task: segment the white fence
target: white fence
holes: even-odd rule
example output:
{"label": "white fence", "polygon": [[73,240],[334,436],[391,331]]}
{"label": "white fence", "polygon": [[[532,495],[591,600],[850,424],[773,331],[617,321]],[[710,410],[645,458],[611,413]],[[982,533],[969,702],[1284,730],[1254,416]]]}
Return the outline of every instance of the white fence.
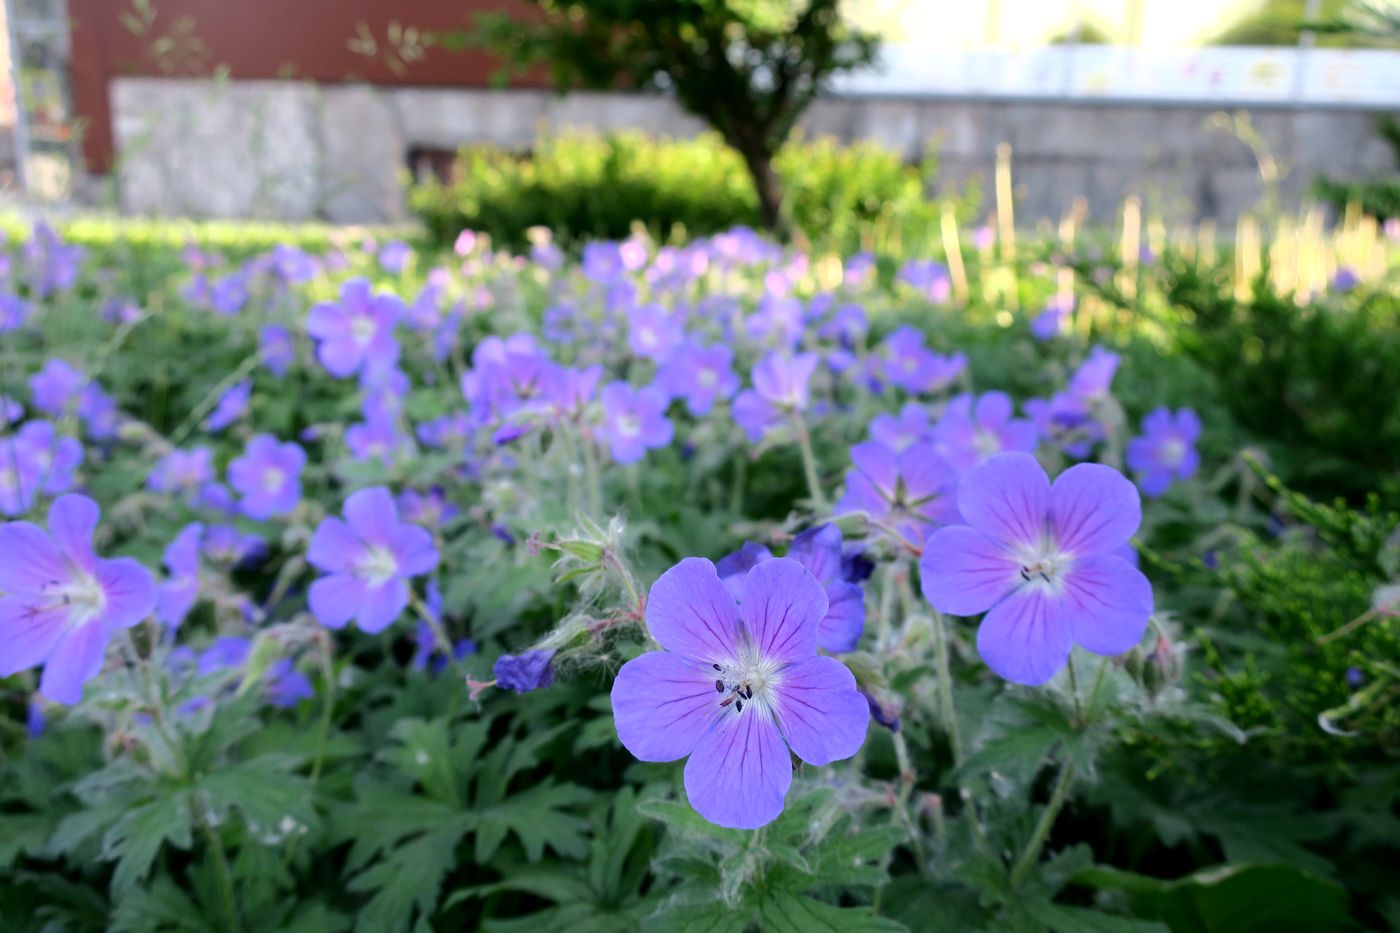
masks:
{"label": "white fence", "polygon": [[1216,104],[1298,104],[1400,109],[1400,52],[1381,50],[1346,50],[1288,47],[1211,47],[1162,51],[1118,46],[1066,45],[1023,51],[986,50],[954,52],[891,44],[883,50],[881,64],[874,69],[843,77],[833,89],[841,95],[927,96],[1113,100]]}

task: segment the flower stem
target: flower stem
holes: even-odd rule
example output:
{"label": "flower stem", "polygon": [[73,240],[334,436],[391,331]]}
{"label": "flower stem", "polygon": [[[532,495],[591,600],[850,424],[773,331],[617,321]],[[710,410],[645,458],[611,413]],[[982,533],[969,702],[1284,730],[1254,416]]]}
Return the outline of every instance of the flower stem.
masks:
{"label": "flower stem", "polygon": [[580,444],[582,448],[586,477],[590,513],[593,518],[601,519],[603,506],[603,496],[595,441],[580,431]]}
{"label": "flower stem", "polygon": [[1076,723],[1082,726],[1085,722],[1084,713],[1081,701],[1075,662],[1072,653],[1068,659],[1068,674],[1071,688],[1071,692],[1075,713]]}
{"label": "flower stem", "polygon": [[440,620],[428,608],[415,590],[410,589],[410,602],[415,611],[431,629],[440,649],[444,654],[449,664],[455,664],[454,646]]}
{"label": "flower stem", "polygon": [[227,928],[233,933],[240,933],[242,928],[235,901],[232,877],[222,841],[217,830],[209,821],[201,805],[196,804],[195,811],[196,820],[207,835],[210,854],[213,861],[219,885],[222,903],[227,920]]}
{"label": "flower stem", "polygon": [[950,660],[946,619],[937,609],[933,609],[935,648],[938,680],[937,687],[940,718],[944,724],[952,751],[955,766],[961,766],[964,758],[952,687]]}
{"label": "flower stem", "polygon": [[1063,763],[1050,799],[1037,824],[1034,831],[1013,866],[1008,879],[1010,887],[1016,888],[1038,861],[1045,842],[1053,825],[1067,798],[1074,774],[1073,761],[1067,760]]}
{"label": "flower stem", "polygon": [[799,412],[793,412],[792,416],[810,497],[816,509],[825,512],[830,506],[822,489],[818,470],[811,442],[810,434],[805,421]]}

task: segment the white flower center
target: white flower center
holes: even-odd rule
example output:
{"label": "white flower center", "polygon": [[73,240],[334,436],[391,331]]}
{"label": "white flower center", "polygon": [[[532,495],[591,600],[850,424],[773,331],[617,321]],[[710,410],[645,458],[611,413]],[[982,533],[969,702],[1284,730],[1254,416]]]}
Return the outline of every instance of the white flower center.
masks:
{"label": "white flower center", "polygon": [[709,388],[714,386],[718,381],[719,375],[714,369],[702,368],[696,374],[696,380],[699,385],[704,388]]}
{"label": "white flower center", "polygon": [[353,319],[350,325],[351,334],[355,343],[362,347],[367,346],[373,338],[376,330],[375,323],[372,318],[360,316]]}
{"label": "white flower center", "polygon": [[1164,442],[1162,446],[1162,452],[1163,460],[1169,465],[1174,467],[1180,465],[1186,453],[1186,445],[1179,439],[1173,438]]}
{"label": "white flower center", "polygon": [[739,647],[738,656],[712,665],[715,672],[716,703],[723,710],[733,709],[739,715],[751,709],[770,718],[776,713],[777,690],[783,681],[782,673],[786,664],[763,656],[756,645],[746,639]]}
{"label": "white flower center", "polygon": [[270,493],[275,493],[281,491],[287,479],[286,474],[283,470],[275,467],[270,467],[264,471],[262,479],[262,485],[265,492]]}
{"label": "white flower center", "polygon": [[1002,448],[1000,439],[995,433],[982,428],[977,428],[974,432],[973,446],[980,458],[985,458],[999,452]]}
{"label": "white flower center", "polygon": [[383,547],[370,547],[357,565],[357,573],[370,584],[376,586],[383,584],[398,574],[398,563],[392,551]]}
{"label": "white flower center", "polygon": [[616,423],[618,434],[624,437],[630,438],[639,436],[642,427],[640,419],[634,415],[627,414],[618,416]]}
{"label": "white flower center", "polygon": [[66,582],[55,581],[46,587],[46,592],[68,609],[68,619],[70,626],[77,627],[99,617],[107,606],[107,595],[98,581],[86,572],[75,570],[73,576]]}
{"label": "white flower center", "polygon": [[1063,551],[1052,541],[1043,538],[1036,546],[1018,549],[1013,555],[1020,565],[1019,573],[1023,584],[1047,588],[1054,592],[1059,592],[1063,587],[1064,576],[1074,564],[1073,555]]}

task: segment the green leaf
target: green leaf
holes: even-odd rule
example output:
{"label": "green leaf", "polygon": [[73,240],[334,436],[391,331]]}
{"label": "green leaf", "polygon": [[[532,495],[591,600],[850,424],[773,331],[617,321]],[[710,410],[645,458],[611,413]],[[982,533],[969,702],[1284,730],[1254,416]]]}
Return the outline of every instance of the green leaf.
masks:
{"label": "green leaf", "polygon": [[468,829],[469,821],[464,815],[395,849],[388,856],[351,879],[346,886],[349,890],[358,892],[375,891],[374,896],[357,913],[355,929],[364,933],[406,929],[416,911],[420,918],[427,918],[435,908],[443,878],[456,862],[457,845]]}
{"label": "green leaf", "polygon": [[581,858],[587,853],[587,843],[583,835],[588,826],[588,821],[561,808],[588,801],[592,795],[587,789],[570,784],[560,785],[544,783],[507,798],[499,803],[474,813],[476,824],[476,862],[481,863],[489,860],[509,832],[518,838],[532,863],[542,858],[545,845],[568,857]]}
{"label": "green leaf", "polygon": [[869,907],[838,907],[810,897],[783,893],[778,893],[765,898],[760,906],[760,916],[765,933],[890,933],[907,929],[895,920],[879,916]]}
{"label": "green leaf", "polygon": [[192,843],[192,816],[189,792],[183,789],[170,789],[153,801],[128,812],[109,829],[103,839],[103,858],[118,860],[112,881],[113,893],[124,894],[146,876],[162,845],[167,841],[182,849],[188,849]]}
{"label": "green leaf", "polygon": [[186,933],[212,933],[220,929],[219,925],[210,922],[204,918],[197,904],[188,896],[167,876],[161,874],[148,886],[134,887],[117,899],[111,919],[110,933],[150,933],[154,931],[182,931]]}
{"label": "green leaf", "polygon": [[1352,926],[1342,887],[1287,865],[1225,865],[1197,872],[1182,879],[1168,881],[1101,866],[1076,874],[1074,883],[1100,889],[1126,892],[1136,916],[1164,921],[1176,933],[1253,933],[1286,929],[1303,933],[1339,930]]}
{"label": "green leaf", "polygon": [[742,831],[719,827],[710,823],[698,814],[688,803],[675,800],[652,798],[640,802],[637,806],[637,811],[647,817],[658,820],[671,828],[684,833],[710,837],[736,845],[742,845],[745,837]]}
{"label": "green leaf", "polygon": [[218,815],[233,808],[242,815],[251,836],[267,845],[280,845],[289,835],[305,832],[319,823],[306,780],[291,772],[298,764],[297,759],[282,755],[267,754],[203,775],[194,787],[202,795],[207,809]]}
{"label": "green leaf", "polygon": [[1021,911],[1053,933],[1171,933],[1162,923],[1112,915],[1088,908],[1061,905],[1046,901],[1032,901],[1019,905]]}
{"label": "green leaf", "polygon": [[53,829],[51,817],[40,814],[0,814],[0,869],[8,869],[22,853],[37,854],[42,851]]}

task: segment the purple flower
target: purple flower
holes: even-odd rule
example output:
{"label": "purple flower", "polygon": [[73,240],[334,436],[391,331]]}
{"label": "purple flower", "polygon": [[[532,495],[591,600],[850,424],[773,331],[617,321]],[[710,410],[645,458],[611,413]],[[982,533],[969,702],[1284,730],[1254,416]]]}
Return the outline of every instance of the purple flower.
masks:
{"label": "purple flower", "polygon": [[215,433],[221,432],[244,416],[248,411],[252,390],[252,381],[242,380],[227,389],[220,397],[214,409],[204,422],[204,428]]}
{"label": "purple flower", "polygon": [[492,665],[497,687],[523,693],[551,686],[553,682],[553,674],[552,663],[555,651],[547,649],[538,649],[525,652],[519,656],[503,655]]}
{"label": "purple flower", "polygon": [[460,509],[446,498],[444,491],[439,487],[434,487],[424,492],[420,492],[410,489],[399,494],[396,501],[404,520],[430,529],[437,528],[450,521],[460,513]]}
{"label": "purple flower", "polygon": [[947,268],[938,262],[927,260],[909,260],[898,272],[897,281],[907,285],[923,294],[932,303],[942,303],[948,299],[951,289],[951,281]]}
{"label": "purple flower", "polygon": [[95,502],[79,495],[64,495],[53,502],[48,515],[49,533],[28,522],[13,522],[0,527],[0,594],[0,643],[6,647],[0,657],[0,678],[43,663],[40,692],[48,699],[72,705],[81,699],[83,684],[99,673],[110,637],[115,631],[138,624],[153,611],[156,587],[149,571],[132,558],[100,559],[93,553],[92,538],[101,512]]}
{"label": "purple flower", "polygon": [[1037,316],[1032,321],[1030,326],[1033,336],[1040,340],[1049,340],[1063,332],[1068,317],[1074,306],[1074,295],[1066,294],[1052,297]]}
{"label": "purple flower", "polygon": [[916,443],[930,440],[932,431],[929,413],[925,407],[915,402],[908,402],[902,407],[898,416],[888,413],[881,413],[872,420],[870,426],[871,438],[898,453]]}
{"label": "purple flower", "polygon": [[275,324],[263,325],[259,332],[259,352],[262,363],[270,372],[279,377],[284,376],[295,358],[295,350],[291,332],[285,327]]}
{"label": "purple flower", "polygon": [[396,274],[401,273],[406,267],[413,254],[412,248],[402,241],[394,240],[386,243],[379,249],[377,256],[378,263],[385,272]]}
{"label": "purple flower", "polygon": [[251,639],[234,636],[222,636],[215,639],[207,649],[199,655],[197,666],[198,675],[205,676],[220,671],[241,668],[246,662],[251,652],[252,644]]}
{"label": "purple flower", "polygon": [[1337,270],[1330,283],[1331,290],[1343,294],[1348,293],[1355,289],[1361,280],[1354,270],[1346,266],[1341,266]]}
{"label": "purple flower", "polygon": [[837,660],[817,654],[820,623],[829,610],[827,594],[816,578],[796,561],[784,558],[760,562],[748,574],[740,607],[720,581],[713,563],[688,557],[662,575],[651,588],[646,613],[648,630],[665,650],[644,654],[623,665],[610,694],[621,744],[642,761],[667,762],[690,756],[683,773],[687,796],[699,815],[717,825],[745,829],[760,827],[780,815],[792,778],[791,752],[810,765],[822,765],[854,755],[863,742],[871,715],[850,671]]}
{"label": "purple flower", "polygon": [[582,369],[554,366],[547,371],[543,384],[543,401],[546,412],[557,422],[576,421],[582,417],[587,406],[592,402],[604,371],[603,367],[597,364]]}
{"label": "purple flower", "polygon": [[266,549],[266,544],[262,537],[253,532],[246,533],[231,525],[215,525],[208,528],[204,536],[203,551],[206,557],[214,563],[230,568],[248,565],[263,555]]}
{"label": "purple flower", "polygon": [[41,221],[34,226],[33,234],[24,247],[24,255],[33,277],[33,291],[40,298],[45,298],[57,291],[65,291],[73,287],[77,278],[80,263],[85,251],[82,247],[67,245],[53,228]]}
{"label": "purple flower", "polygon": [[682,343],[685,333],[682,322],[659,305],[644,305],[631,309],[628,313],[628,341],[631,351],[638,356],[660,363],[669,358]]}
{"label": "purple flower", "polygon": [[373,369],[389,367],[398,359],[399,346],[393,334],[394,327],[404,310],[402,301],[394,295],[385,293],[373,294],[371,282],[363,278],[353,278],[342,284],[339,303],[325,302],[312,307],[307,320],[307,332],[318,341],[317,357],[330,375],[342,378],[350,376],[367,367]]}
{"label": "purple flower", "polygon": [[[850,575],[851,567],[842,560],[843,539],[839,527],[825,524],[799,533],[793,540],[786,555],[806,568],[822,585],[828,597],[828,611],[819,624],[818,645],[827,652],[842,653],[854,650],[864,629],[865,611],[863,588]],[[716,565],[716,571],[730,594],[742,604],[744,596],[743,588],[750,570],[759,563],[775,558],[767,548],[752,542],[745,542],[741,549],[721,559]]]}
{"label": "purple flower", "polygon": [[40,492],[54,495],[68,491],[75,484],[75,474],[84,457],[83,447],[75,438],[57,435],[50,421],[28,421],[11,436],[0,438],[0,513],[10,516],[17,516],[29,510]]}
{"label": "purple flower", "polygon": [[1163,494],[1175,479],[1187,480],[1194,475],[1199,466],[1199,456],[1194,446],[1201,429],[1199,418],[1191,408],[1182,408],[1174,414],[1169,408],[1161,407],[1150,413],[1143,421],[1143,434],[1128,441],[1125,451],[1127,466],[1137,474],[1137,483],[1143,494],[1154,498]]}
{"label": "purple flower", "polygon": [[212,283],[209,298],[211,307],[217,313],[227,316],[236,315],[243,310],[249,298],[249,292],[246,277],[241,273],[235,273]]}
{"label": "purple flower", "polygon": [[354,459],[360,461],[376,459],[386,466],[392,465],[395,453],[404,448],[407,440],[399,431],[397,416],[378,398],[369,398],[364,405],[365,422],[350,425],[346,430],[345,439]]}
{"label": "purple flower", "polygon": [[605,285],[610,284],[625,274],[625,269],[621,253],[616,243],[607,242],[592,242],[585,245],[582,254],[582,273],[588,280]]}
{"label": "purple flower", "polygon": [[90,382],[80,394],[77,410],[84,423],[89,437],[95,440],[108,440],[116,437],[121,421],[121,413],[114,400],[94,382]]}
{"label": "purple flower", "polygon": [[8,293],[0,293],[0,334],[4,334],[18,329],[23,326],[30,314],[30,305],[16,294]]}
{"label": "purple flower", "polygon": [[968,525],[943,528],[928,537],[920,563],[924,595],[939,611],[966,616],[986,612],[977,634],[978,652],[993,671],[1009,681],[1033,686],[1047,681],[1066,664],[1073,644],[1102,655],[1120,655],[1138,643],[1154,610],[1152,587],[1144,575],[1116,553],[1138,529],[1141,515],[1138,490],[1115,470],[1099,464],[1079,464],[1063,472],[1052,484],[1032,455],[1015,452],[996,455],[969,471],[961,482],[957,503]]}
{"label": "purple flower", "polygon": [[618,463],[633,463],[641,460],[647,449],[667,446],[674,436],[674,427],[665,414],[669,402],[664,392],[654,387],[636,389],[619,380],[604,387],[601,394],[604,416],[601,435],[609,444],[612,457]]}
{"label": "purple flower", "polygon": [[917,443],[898,453],[877,442],[864,442],[851,448],[853,468],[846,473],[846,490],[834,510],[835,515],[863,513],[917,545],[934,526],[958,521],[955,493],[957,474],[929,443]]}
{"label": "purple flower", "polygon": [[353,493],[344,503],[345,520],[329,516],[317,527],[308,550],[307,560],[327,575],[312,583],[309,593],[309,607],[319,622],[331,628],[342,628],[353,618],[361,630],[377,634],[393,622],[410,603],[409,578],[431,572],[440,560],[431,535],[425,528],[400,522],[398,510],[387,488],[373,487]]}
{"label": "purple flower", "polygon": [[950,401],[933,432],[934,447],[954,469],[961,472],[997,453],[1008,451],[1033,452],[1038,439],[1037,427],[1030,421],[1013,417],[1013,405],[1009,396],[1001,392],[988,392],[979,397],[964,394]]}
{"label": "purple flower", "polygon": [[765,294],[759,301],[756,313],[745,322],[745,332],[754,340],[768,340],[784,348],[792,348],[800,340],[806,323],[806,314],[802,301],[795,297],[785,295]]}
{"label": "purple flower", "polygon": [[297,670],[291,658],[280,658],[273,661],[266,670],[264,677],[268,702],[274,707],[283,708],[292,708],[302,701],[315,697],[315,691],[306,675]]}
{"label": "purple flower", "polygon": [[316,261],[300,248],[284,244],[278,244],[269,256],[273,273],[288,284],[296,284],[308,281],[316,275]]}
{"label": "purple flower", "polygon": [[6,395],[0,394],[0,426],[7,426],[20,420],[24,414],[24,408],[21,403]]}
{"label": "purple flower", "polygon": [[157,619],[174,630],[180,626],[198,598],[199,586],[200,545],[204,529],[201,523],[190,523],[179,532],[164,552],[164,561],[169,577],[157,586],[155,611]]}
{"label": "purple flower", "polygon": [[775,351],[759,362],[752,371],[753,389],[740,392],[734,399],[733,412],[735,420],[746,432],[751,441],[758,443],[769,430],[782,422],[787,415],[805,410],[809,402],[809,381],[819,362],[818,354],[805,353],[789,356]]}
{"label": "purple flower", "polygon": [[706,347],[696,344],[691,344],[684,347],[670,358],[658,371],[657,382],[674,398],[683,398],[691,414],[699,418],[709,413],[717,401],[730,399],[739,388],[739,378],[732,368],[733,352],[728,346],[722,344]]}
{"label": "purple flower", "polygon": [[240,506],[245,515],[258,521],[290,513],[299,503],[301,495],[300,474],[306,462],[306,455],[300,446],[292,442],[280,443],[272,435],[260,434],[249,440],[243,455],[230,462],[228,469],[228,481],[241,496]]}
{"label": "purple flower", "polygon": [[966,357],[960,354],[944,357],[925,347],[924,335],[912,326],[902,324],[883,341],[884,360],[883,373],[889,382],[911,394],[935,393],[948,387],[966,367]]}
{"label": "purple flower", "polygon": [[1120,356],[1098,345],[1091,349],[1090,355],[1070,379],[1069,393],[1091,404],[1107,397],[1120,360]]}
{"label": "purple flower", "polygon": [[62,415],[78,402],[82,391],[87,383],[87,376],[62,359],[49,359],[38,373],[29,379],[32,406],[39,411],[56,416]]}

